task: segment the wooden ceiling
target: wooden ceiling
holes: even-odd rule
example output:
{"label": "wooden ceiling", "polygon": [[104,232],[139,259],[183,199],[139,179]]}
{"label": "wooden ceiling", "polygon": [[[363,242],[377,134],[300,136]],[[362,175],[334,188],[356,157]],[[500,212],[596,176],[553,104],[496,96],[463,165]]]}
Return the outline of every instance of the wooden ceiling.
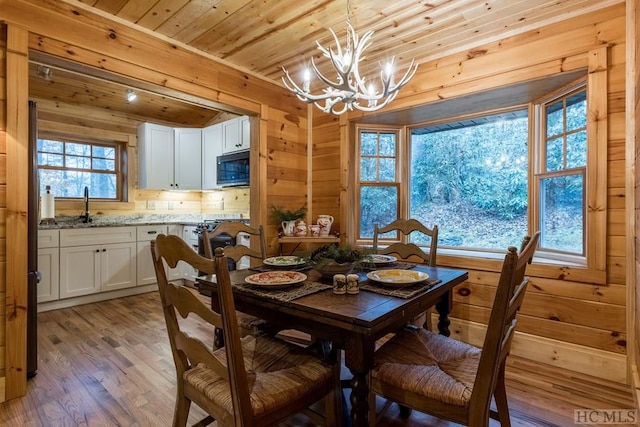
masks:
{"label": "wooden ceiling", "polygon": [[[370,47],[366,50],[363,74],[370,68],[378,68],[378,64],[395,55],[399,69],[405,69],[412,57],[418,64],[454,53],[470,50],[479,45],[531,30],[581,14],[622,2],[616,0],[396,0],[141,0],[61,0],[66,2],[157,33],[162,37],[203,51],[243,70],[279,83],[283,66],[296,78],[312,56],[324,71],[326,66],[316,45],[316,40],[326,47],[334,44],[329,29],[335,31],[342,44],[345,38],[347,10],[350,10],[351,22],[359,36],[368,30],[375,30]],[[131,114],[147,114],[164,120],[169,110],[177,117],[189,116],[186,111],[194,105],[181,105],[172,99],[153,97],[151,93],[139,95],[135,111],[124,100],[124,88],[113,85],[92,89],[98,83],[86,80],[72,81],[78,76],[64,76],[61,69],[53,75],[60,75],[59,81],[36,80],[36,70],[32,70],[32,95],[37,96],[54,96],[51,89],[55,86],[55,100],[77,103],[86,102]],[[215,112],[209,108],[194,107],[199,121],[215,120]]]}

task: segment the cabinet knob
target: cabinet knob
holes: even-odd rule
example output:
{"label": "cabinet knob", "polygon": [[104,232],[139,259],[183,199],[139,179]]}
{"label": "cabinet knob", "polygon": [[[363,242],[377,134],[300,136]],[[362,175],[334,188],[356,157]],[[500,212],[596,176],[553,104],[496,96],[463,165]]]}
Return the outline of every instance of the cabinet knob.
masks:
{"label": "cabinet knob", "polygon": [[106,249],[102,249],[102,252],[106,252]]}
{"label": "cabinet knob", "polygon": [[99,253],[100,251],[100,249],[96,249],[96,251],[94,252]]}

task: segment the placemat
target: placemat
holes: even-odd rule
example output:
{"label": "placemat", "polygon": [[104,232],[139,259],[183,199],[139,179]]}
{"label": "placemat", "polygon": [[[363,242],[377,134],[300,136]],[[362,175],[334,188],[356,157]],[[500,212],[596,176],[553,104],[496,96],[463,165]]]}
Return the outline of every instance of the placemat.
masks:
{"label": "placemat", "polygon": [[288,302],[307,295],[332,288],[332,285],[309,281],[305,281],[301,283],[293,285],[289,287],[281,289],[266,289],[250,284],[233,284],[234,289],[238,292],[249,294],[281,301]]}
{"label": "placemat", "polygon": [[308,265],[304,265],[295,267],[280,267],[265,265],[258,266],[249,268],[249,270],[258,272],[277,271],[284,271],[282,270],[291,271],[296,271],[300,272],[308,270],[312,268],[312,267]]}
{"label": "placemat", "polygon": [[361,271],[372,271],[390,269],[410,269],[416,267],[417,264],[408,262],[401,261],[397,261],[388,264],[378,265],[369,264],[363,263],[361,267]]}
{"label": "placemat", "polygon": [[413,285],[401,288],[384,286],[385,285],[375,282],[369,281],[361,282],[359,286],[361,290],[365,290],[381,294],[408,299],[427,290],[436,284],[442,281],[439,279],[427,279],[426,281]]}

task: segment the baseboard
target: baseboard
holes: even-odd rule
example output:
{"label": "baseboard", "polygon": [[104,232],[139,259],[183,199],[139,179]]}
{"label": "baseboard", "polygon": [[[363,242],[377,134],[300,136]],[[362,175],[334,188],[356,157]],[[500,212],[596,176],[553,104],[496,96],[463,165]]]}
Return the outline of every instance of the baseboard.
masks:
{"label": "baseboard", "polygon": [[157,284],[149,284],[147,285],[137,286],[129,288],[106,292],[97,293],[93,294],[47,302],[38,304],[37,312],[42,312],[85,304],[98,302],[116,298],[124,297],[155,291],[158,289]]}
{"label": "baseboard", "polygon": [[[522,358],[620,383],[628,385],[629,377],[627,370],[627,360],[626,355],[601,350],[575,344],[519,332],[516,332],[513,341],[511,353]],[[476,346],[482,346],[486,329],[486,325],[459,319],[451,318],[451,336]]]}

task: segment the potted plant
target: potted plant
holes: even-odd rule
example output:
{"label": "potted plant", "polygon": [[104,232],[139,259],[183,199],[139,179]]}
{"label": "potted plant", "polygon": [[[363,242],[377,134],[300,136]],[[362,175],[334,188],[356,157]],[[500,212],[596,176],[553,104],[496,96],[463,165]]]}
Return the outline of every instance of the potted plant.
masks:
{"label": "potted plant", "polygon": [[308,262],[313,268],[324,276],[329,277],[335,274],[346,274],[358,267],[367,253],[362,250],[354,249],[348,245],[341,247],[336,243],[321,246],[312,252],[309,257]]}
{"label": "potted plant", "polygon": [[306,215],[307,209],[306,203],[304,205],[297,209],[292,211],[292,210],[285,209],[275,205],[271,205],[271,214],[276,223],[280,225],[285,236],[294,236],[295,223]]}

